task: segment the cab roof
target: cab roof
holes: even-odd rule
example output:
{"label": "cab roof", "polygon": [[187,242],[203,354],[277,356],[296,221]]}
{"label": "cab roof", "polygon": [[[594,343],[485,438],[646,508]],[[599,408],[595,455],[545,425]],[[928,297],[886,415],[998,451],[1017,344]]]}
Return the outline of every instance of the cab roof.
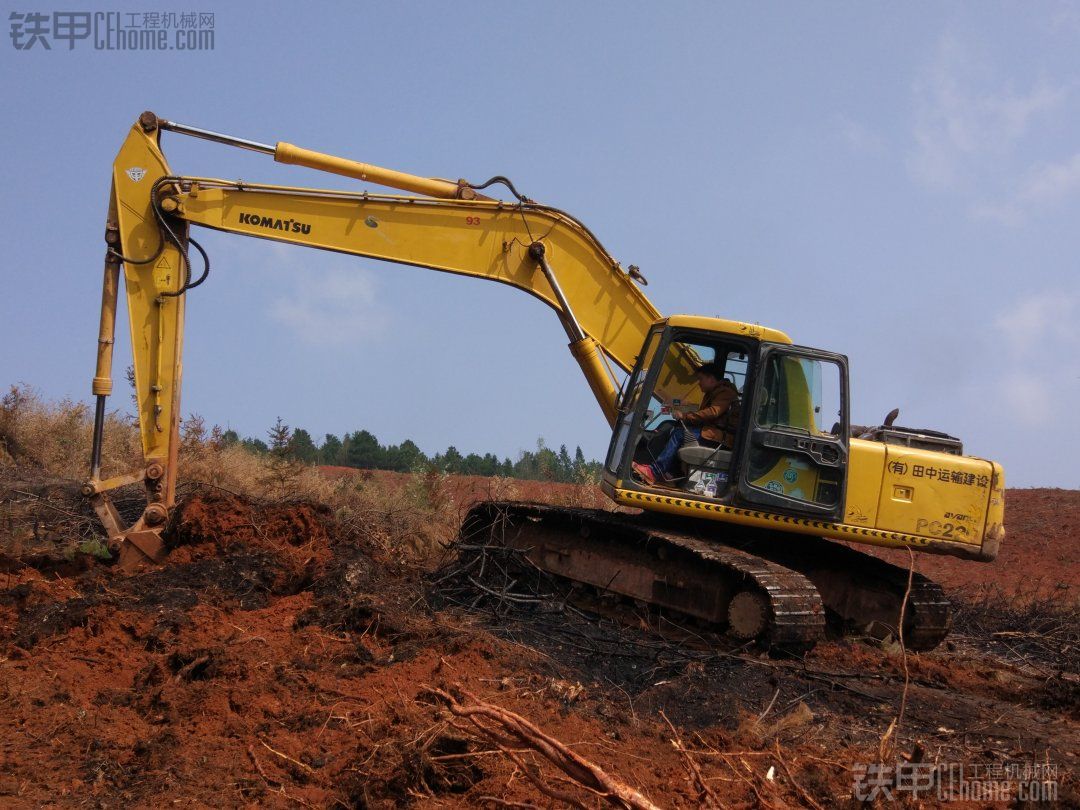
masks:
{"label": "cab roof", "polygon": [[759,325],[726,319],[694,315],[672,315],[660,322],[676,328],[685,328],[731,334],[765,341],[788,344],[792,343],[790,337],[781,331]]}

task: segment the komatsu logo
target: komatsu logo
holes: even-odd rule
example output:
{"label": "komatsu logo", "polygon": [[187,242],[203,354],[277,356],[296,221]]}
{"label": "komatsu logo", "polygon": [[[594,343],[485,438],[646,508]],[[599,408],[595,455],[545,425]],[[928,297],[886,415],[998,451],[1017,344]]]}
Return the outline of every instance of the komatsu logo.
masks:
{"label": "komatsu logo", "polygon": [[239,218],[240,224],[252,225],[264,228],[293,233],[310,234],[312,225],[291,219],[282,219],[271,216],[264,216],[248,213],[240,213]]}

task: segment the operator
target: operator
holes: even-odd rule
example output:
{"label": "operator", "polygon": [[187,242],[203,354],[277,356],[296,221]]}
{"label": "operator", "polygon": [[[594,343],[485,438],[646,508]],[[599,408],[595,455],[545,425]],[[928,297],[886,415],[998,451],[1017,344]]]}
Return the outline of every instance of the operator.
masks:
{"label": "operator", "polygon": [[678,451],[683,445],[687,434],[691,435],[703,446],[732,448],[740,414],[739,392],[732,382],[723,377],[722,368],[716,362],[707,362],[698,367],[695,372],[697,383],[704,395],[700,409],[692,412],[677,407],[672,411],[679,422],[672,431],[667,443],[653,464],[632,463],[632,468],[637,477],[649,484],[665,483],[677,478]]}

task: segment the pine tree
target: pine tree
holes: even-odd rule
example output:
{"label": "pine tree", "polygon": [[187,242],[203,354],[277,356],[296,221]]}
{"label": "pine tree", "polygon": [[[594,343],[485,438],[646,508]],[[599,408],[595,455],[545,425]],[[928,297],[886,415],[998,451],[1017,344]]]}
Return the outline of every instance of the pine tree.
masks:
{"label": "pine tree", "polygon": [[557,480],[563,482],[568,482],[573,480],[573,463],[568,452],[566,445],[562,444],[558,453],[557,474]]}
{"label": "pine tree", "polygon": [[341,440],[336,435],[327,433],[324,438],[323,444],[319,449],[319,458],[322,464],[331,465],[340,465],[343,460],[343,445]]}
{"label": "pine tree", "polygon": [[198,450],[205,442],[207,438],[207,431],[204,418],[196,414],[191,414],[187,419],[182,420],[180,433],[181,437],[180,449],[189,452]]}
{"label": "pine tree", "polygon": [[538,437],[537,444],[536,462],[539,480],[550,481],[556,481],[558,470],[558,457],[556,453],[547,447],[542,437]]}
{"label": "pine tree", "polygon": [[[335,434],[326,434],[321,446],[316,446],[309,433],[301,428],[292,431],[279,417],[268,433],[269,444],[257,438],[240,438],[234,430],[215,433],[213,440],[215,446],[222,447],[238,442],[247,450],[257,453],[269,453],[273,459],[290,461],[291,465],[279,464],[273,479],[283,495],[287,495],[288,485],[303,467],[295,462],[350,466],[362,469],[381,469],[402,472],[414,471],[429,466],[447,473],[492,477],[500,476],[543,481],[593,483],[598,480],[601,464],[587,459],[579,445],[571,456],[565,443],[556,452],[549,447],[543,437],[536,439],[536,450],[521,450],[516,461],[489,453],[472,452],[464,455],[454,446],[429,459],[412,440],[406,439],[399,445],[383,445],[366,429],[344,434],[340,440]],[[195,416],[189,420],[191,431],[200,435],[204,432]]]}
{"label": "pine tree", "polygon": [[580,446],[576,446],[573,467],[573,481],[576,483],[586,483],[588,476],[587,463],[583,452]]}
{"label": "pine tree", "polygon": [[401,444],[398,449],[400,455],[402,471],[414,471],[424,466],[428,461],[427,457],[413,441],[406,439]]}
{"label": "pine tree", "polygon": [[441,456],[441,468],[445,471],[451,473],[459,473],[462,471],[464,459],[455,446],[451,445],[447,449],[446,453]]}
{"label": "pine tree", "polygon": [[269,446],[271,455],[279,457],[287,457],[289,444],[292,436],[292,432],[288,425],[284,423],[279,415],[276,420],[275,425],[268,430]]}
{"label": "pine tree", "polygon": [[241,446],[250,452],[257,454],[264,454],[270,451],[269,450],[268,444],[260,439],[252,437],[246,437],[240,441]]}
{"label": "pine tree", "polygon": [[224,438],[225,432],[220,426],[215,424],[211,429],[209,439],[209,445],[215,452],[220,451],[226,447],[226,443]]}
{"label": "pine tree", "polygon": [[313,463],[317,457],[318,451],[309,433],[305,430],[301,428],[297,428],[292,434],[288,447],[288,450],[291,457],[305,463]]}
{"label": "pine tree", "polygon": [[276,487],[278,498],[285,499],[290,496],[296,479],[303,469],[302,465],[295,461],[290,451],[290,447],[293,436],[291,429],[283,421],[279,415],[274,425],[268,432],[269,444],[269,472],[261,482]]}
{"label": "pine tree", "polygon": [[362,469],[380,469],[384,468],[386,454],[384,449],[373,434],[365,430],[360,430],[347,437],[347,446],[345,452],[347,465]]}

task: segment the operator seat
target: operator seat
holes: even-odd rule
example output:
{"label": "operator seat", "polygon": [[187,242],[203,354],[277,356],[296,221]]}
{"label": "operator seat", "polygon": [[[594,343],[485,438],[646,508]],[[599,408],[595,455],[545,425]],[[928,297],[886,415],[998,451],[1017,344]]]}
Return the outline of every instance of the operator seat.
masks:
{"label": "operator seat", "polygon": [[692,445],[678,449],[678,458],[689,467],[706,470],[727,470],[730,466],[733,451],[718,446],[713,447],[698,445]]}

